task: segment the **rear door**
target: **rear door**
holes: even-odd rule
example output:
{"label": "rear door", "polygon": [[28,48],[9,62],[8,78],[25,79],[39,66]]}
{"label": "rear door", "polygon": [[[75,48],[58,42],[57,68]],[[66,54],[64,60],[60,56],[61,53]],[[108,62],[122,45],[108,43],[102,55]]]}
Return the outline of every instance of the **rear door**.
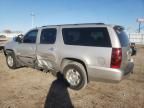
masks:
{"label": "rear door", "polygon": [[42,29],[41,32],[41,33],[38,46],[37,47],[37,54],[38,66],[44,68],[49,69],[53,69],[55,67],[56,63],[56,49],[55,45],[57,32],[57,28],[44,28],[46,29]]}

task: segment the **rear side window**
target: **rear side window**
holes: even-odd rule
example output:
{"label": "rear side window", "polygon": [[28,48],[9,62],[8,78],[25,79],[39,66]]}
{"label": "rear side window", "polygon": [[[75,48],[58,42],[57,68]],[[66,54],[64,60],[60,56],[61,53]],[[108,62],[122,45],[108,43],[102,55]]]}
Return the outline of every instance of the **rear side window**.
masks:
{"label": "rear side window", "polygon": [[121,30],[115,29],[116,33],[118,36],[120,43],[122,47],[125,47],[129,45],[129,40],[127,34],[123,31],[125,30]]}
{"label": "rear side window", "polygon": [[43,44],[54,44],[56,39],[56,29],[54,28],[50,28],[46,29],[43,29],[41,33],[40,39],[40,43]]}
{"label": "rear side window", "polygon": [[110,38],[108,33],[107,28],[63,28],[63,31],[62,29],[64,43],[68,45],[73,45],[88,46],[106,47],[111,47],[111,43]]}

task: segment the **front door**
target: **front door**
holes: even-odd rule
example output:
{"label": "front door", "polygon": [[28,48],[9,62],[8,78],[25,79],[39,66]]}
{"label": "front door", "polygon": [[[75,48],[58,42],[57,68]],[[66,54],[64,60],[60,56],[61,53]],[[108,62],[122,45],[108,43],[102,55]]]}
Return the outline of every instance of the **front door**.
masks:
{"label": "front door", "polygon": [[22,62],[26,65],[31,65],[29,66],[33,65],[34,62],[36,58],[36,42],[37,38],[38,30],[33,30],[29,31],[24,37],[23,36],[22,43],[19,43],[17,47],[17,55],[18,57],[21,61]]}

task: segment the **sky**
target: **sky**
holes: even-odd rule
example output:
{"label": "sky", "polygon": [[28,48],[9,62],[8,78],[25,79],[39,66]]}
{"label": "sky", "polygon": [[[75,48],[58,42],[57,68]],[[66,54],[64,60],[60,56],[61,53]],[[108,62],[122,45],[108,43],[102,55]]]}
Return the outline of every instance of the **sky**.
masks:
{"label": "sky", "polygon": [[[118,24],[123,26],[127,29],[134,32],[138,29],[138,24],[136,21],[137,18],[144,18],[144,0],[0,0],[0,31],[7,29],[26,32],[28,30],[32,28],[32,19],[31,15],[32,11],[35,15],[34,20],[34,27],[38,26],[36,27],[47,25],[63,24],[84,23],[97,23],[102,22],[108,24]],[[144,24],[142,24],[143,28]]]}

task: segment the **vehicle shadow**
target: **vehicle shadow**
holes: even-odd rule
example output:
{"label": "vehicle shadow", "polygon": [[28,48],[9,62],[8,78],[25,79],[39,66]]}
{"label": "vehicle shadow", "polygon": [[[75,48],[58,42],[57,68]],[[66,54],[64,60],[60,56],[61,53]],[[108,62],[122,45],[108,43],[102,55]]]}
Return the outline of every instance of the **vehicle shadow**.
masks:
{"label": "vehicle shadow", "polygon": [[63,75],[59,72],[57,74],[57,79],[54,81],[53,81],[48,94],[47,95],[45,103],[44,108],[74,108],[71,101],[68,90],[67,91],[68,84],[64,79]]}

